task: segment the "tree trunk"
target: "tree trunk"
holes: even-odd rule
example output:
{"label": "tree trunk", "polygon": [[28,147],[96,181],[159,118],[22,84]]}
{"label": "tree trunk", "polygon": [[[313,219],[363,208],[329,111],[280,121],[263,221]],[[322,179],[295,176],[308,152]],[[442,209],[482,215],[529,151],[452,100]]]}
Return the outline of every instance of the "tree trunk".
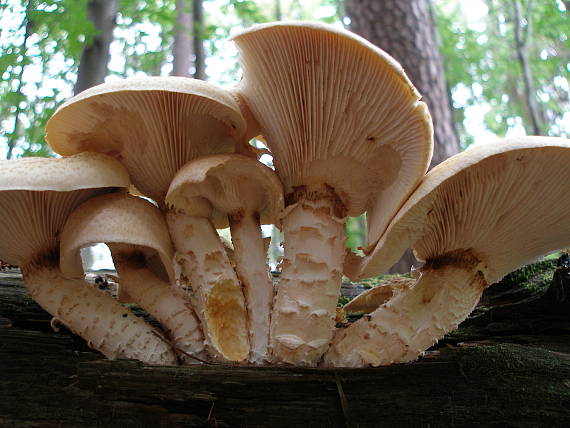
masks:
{"label": "tree trunk", "polygon": [[77,94],[91,87],[104,82],[107,72],[107,67],[110,57],[110,45],[113,39],[113,32],[115,27],[119,4],[119,0],[89,0],[87,7],[87,11],[88,19],[93,22],[97,33],[93,37],[90,43],[86,43],[81,55],[78,73],[77,81],[74,88],[74,94]]}
{"label": "tree trunk", "polygon": [[438,49],[434,23],[430,7],[429,0],[345,0],[346,15],[351,19],[350,29],[383,49],[401,63],[409,77],[422,95],[430,110],[434,124],[435,141],[434,154],[431,165],[432,167],[459,151],[458,139],[453,123],[441,56]]}
{"label": "tree trunk", "polygon": [[[544,262],[521,269],[487,290],[483,308],[466,321],[467,327],[451,333],[419,361],[373,369],[308,369],[284,367],[247,367],[224,365],[202,365],[179,367],[154,367],[127,360],[109,361],[92,352],[79,340],[63,330],[55,334],[51,329],[49,316],[26,296],[19,273],[13,270],[0,274],[0,365],[5,368],[0,379],[0,425],[14,427],[47,426],[85,427],[194,426],[261,426],[276,427],[309,426],[349,427],[364,426],[401,427],[408,426],[465,427],[488,426],[528,427],[547,426],[557,427],[570,426],[570,293],[570,258],[554,262]],[[520,287],[522,281],[535,288]]]}
{"label": "tree trunk", "polygon": [[194,74],[194,78],[203,80],[207,80],[206,70],[204,44],[204,27],[203,4],[203,0],[193,0],[193,36],[194,58],[194,65],[195,69]]}
{"label": "tree trunk", "polygon": [[193,47],[192,42],[193,27],[192,8],[191,0],[176,0],[176,18],[174,39],[173,52],[173,69],[171,74],[174,76],[191,77]]}
{"label": "tree trunk", "polygon": [[[536,91],[534,87],[532,71],[529,59],[530,43],[532,40],[532,0],[528,0],[526,16],[522,17],[521,6],[519,0],[513,0],[514,18],[514,31],[515,45],[517,57],[521,69],[524,86],[525,100],[525,104],[530,118],[532,135],[542,135],[542,117],[536,98]],[[526,31],[523,27],[523,18],[526,22]]]}

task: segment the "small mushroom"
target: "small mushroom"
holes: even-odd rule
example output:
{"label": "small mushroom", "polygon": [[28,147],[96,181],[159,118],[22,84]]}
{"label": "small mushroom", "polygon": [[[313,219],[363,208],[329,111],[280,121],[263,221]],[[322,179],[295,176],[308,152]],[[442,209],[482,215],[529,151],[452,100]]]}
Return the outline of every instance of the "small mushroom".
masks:
{"label": "small mushroom", "polygon": [[98,243],[106,243],[110,249],[119,278],[119,286],[123,293],[154,317],[166,330],[175,347],[183,352],[182,359],[192,362],[194,357],[203,358],[203,339],[199,324],[187,295],[174,287],[174,274],[172,265],[173,251],[167,226],[161,212],[152,204],[144,199],[126,194],[108,194],[89,199],[73,211],[65,225],[61,237],[61,269],[65,274],[78,276],[83,274],[82,266],[76,263],[80,249]]}
{"label": "small mushroom", "polygon": [[416,282],[414,278],[400,277],[394,277],[388,279],[382,283],[360,294],[343,306],[345,312],[364,314],[372,312],[378,308],[381,305],[387,302],[402,292],[411,288]]}
{"label": "small mushroom", "polygon": [[357,367],[385,365],[413,360],[467,317],[477,303],[484,289],[508,273],[546,253],[567,246],[570,242],[570,195],[567,185],[570,181],[570,140],[544,137],[525,137],[474,147],[447,160],[429,172],[391,223],[370,255],[356,262],[351,260],[346,270],[355,279],[378,274],[391,266],[409,246],[413,248],[417,258],[425,261],[416,284],[346,329],[338,330],[324,361],[324,365]]}
{"label": "small mushroom", "polygon": [[[275,174],[271,169],[254,159],[235,154],[224,154],[204,157],[191,161],[180,170],[173,180],[166,198],[167,204],[190,215],[195,214],[199,216],[205,212],[195,212],[194,207],[204,205],[205,201],[212,206],[212,211],[208,214],[213,218],[221,218],[229,222],[232,238],[237,273],[243,284],[247,306],[248,327],[251,346],[250,361],[256,363],[267,361],[270,315],[275,292],[267,261],[267,254],[260,228],[260,218],[263,223],[278,223],[278,217],[283,208],[283,195],[281,183]],[[200,284],[198,301],[206,319],[210,319],[208,299],[220,284],[211,285],[206,282],[207,276],[197,268],[188,272],[193,276],[191,283]],[[202,261],[208,257],[198,240],[176,233],[186,247],[185,257],[192,255],[198,260],[198,267],[206,266]],[[235,314],[222,314],[227,320],[223,322],[228,325],[236,321],[229,318]],[[215,234],[213,226],[207,226],[204,232]],[[213,242],[217,239],[213,235],[209,242]],[[193,232],[195,228],[200,226],[195,222]]]}
{"label": "small mushroom", "polygon": [[367,210],[374,214],[368,224],[372,235],[381,233],[426,172],[432,153],[432,126],[427,108],[399,65],[383,51],[352,33],[322,24],[304,22],[267,24],[255,26],[234,38],[243,70],[243,78],[236,90],[243,98],[260,126],[260,131],[273,155],[276,171],[284,186],[286,207],[282,219],[285,238],[285,253],[281,278],[271,322],[271,344],[274,361],[299,365],[316,365],[328,347],[334,331],[335,309],[339,294],[345,247],[345,224],[347,215],[356,216]]}
{"label": "small mushroom", "polygon": [[94,153],[85,153],[75,156],[61,159],[45,158],[28,158],[0,162],[0,257],[7,262],[21,267],[26,288],[34,300],[54,317],[53,321],[64,325],[87,341],[89,345],[109,358],[131,358],[154,364],[173,364],[177,361],[174,353],[149,325],[116,302],[112,297],[94,288],[81,279],[68,277],[62,273],[59,267],[59,237],[64,224],[73,209],[91,197],[129,186],[129,178],[127,172],[117,161],[105,155]]}

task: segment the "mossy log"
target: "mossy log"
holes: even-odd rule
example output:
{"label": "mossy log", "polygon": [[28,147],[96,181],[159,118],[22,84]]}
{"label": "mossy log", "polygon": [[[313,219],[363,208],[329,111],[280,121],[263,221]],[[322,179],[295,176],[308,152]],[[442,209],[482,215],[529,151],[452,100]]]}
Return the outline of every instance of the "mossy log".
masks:
{"label": "mossy log", "polygon": [[[50,427],[261,426],[275,427],[308,426],[450,427],[454,426],[563,427],[570,425],[570,305],[549,287],[538,287],[523,298],[519,295],[507,303],[504,297],[500,305],[488,306],[493,299],[486,298],[466,327],[450,335],[421,359],[413,363],[370,369],[335,369],[260,368],[214,365],[178,367],[153,367],[130,361],[108,361],[88,349],[82,342],[65,331],[53,332],[49,324],[50,318],[25,295],[18,272],[0,273],[0,365],[2,372],[0,383],[0,426],[21,427]],[[517,313],[525,310],[522,300],[538,301],[558,295],[546,318],[554,323],[552,329],[542,327],[539,333],[520,320],[516,321],[517,329],[504,329],[496,336],[480,318],[505,305],[519,305]],[[537,320],[542,317],[535,306],[533,312],[525,312]],[[566,282],[562,290],[570,290]]]}

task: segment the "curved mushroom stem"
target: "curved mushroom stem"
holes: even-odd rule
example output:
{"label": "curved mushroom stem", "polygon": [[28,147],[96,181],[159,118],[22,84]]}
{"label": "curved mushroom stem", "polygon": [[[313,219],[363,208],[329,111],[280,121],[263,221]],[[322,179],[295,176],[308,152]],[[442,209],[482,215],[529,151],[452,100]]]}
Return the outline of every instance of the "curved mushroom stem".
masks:
{"label": "curved mushroom stem", "polygon": [[216,231],[209,219],[191,216],[181,213],[168,212],[166,218],[176,251],[176,258],[192,287],[191,294],[192,303],[201,322],[206,345],[210,354],[232,361],[243,361],[249,356],[249,346],[247,330],[247,316],[243,292],[239,281]]}
{"label": "curved mushroom stem", "polygon": [[[137,251],[135,246],[124,244],[109,244],[116,270],[119,276],[119,283],[129,297],[151,315],[167,330],[167,334],[175,347],[192,356],[203,359],[204,343],[199,322],[192,308],[191,303],[188,297],[152,272],[146,265],[146,261],[143,254]],[[196,362],[189,357],[182,357],[182,360],[189,363]]]}
{"label": "curved mushroom stem", "polygon": [[422,269],[420,278],[411,289],[404,291],[369,315],[365,316],[346,329],[339,329],[324,359],[324,366],[353,367],[378,366],[413,361],[466,318],[478,302],[483,291],[488,285],[481,271],[479,261],[468,252],[457,251],[427,262]]}
{"label": "curved mushroom stem", "polygon": [[316,365],[328,347],[333,335],[337,302],[340,290],[345,238],[345,221],[334,215],[336,210],[332,198],[321,197],[311,200],[305,198],[290,206],[283,220],[283,229],[285,237],[285,252],[279,286],[271,322],[271,344],[273,361],[308,366]]}
{"label": "curved mushroom stem", "polygon": [[250,362],[257,363],[262,363],[267,360],[268,356],[269,329],[272,305],[275,295],[275,291],[267,262],[267,256],[260,228],[259,216],[250,213],[239,215],[230,215],[229,219],[237,271],[239,277],[243,284],[248,313],[248,324],[251,347]]}
{"label": "curved mushroom stem", "polygon": [[29,265],[22,268],[25,285],[31,297],[45,310],[53,316],[56,320],[87,341],[90,347],[102,353],[109,359],[123,358],[134,359],[150,364],[163,365],[177,365],[176,355],[170,347],[151,326],[122,306],[109,295],[98,290],[81,279],[72,279],[64,277],[55,263],[50,266],[40,265]]}

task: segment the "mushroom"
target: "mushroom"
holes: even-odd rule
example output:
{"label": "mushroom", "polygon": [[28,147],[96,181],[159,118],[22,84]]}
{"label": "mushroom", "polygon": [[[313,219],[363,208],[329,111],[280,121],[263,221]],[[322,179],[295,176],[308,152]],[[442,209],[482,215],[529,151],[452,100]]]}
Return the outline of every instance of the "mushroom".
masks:
{"label": "mushroom", "polygon": [[243,70],[243,78],[236,91],[241,95],[259,124],[261,133],[273,155],[276,171],[284,185],[286,208],[282,219],[285,238],[285,254],[279,288],[271,321],[271,343],[274,361],[299,365],[315,365],[328,347],[333,334],[336,302],[339,294],[344,252],[346,215],[357,216],[366,211],[373,214],[368,226],[373,235],[381,232],[425,174],[433,148],[431,122],[427,108],[399,65],[383,51],[352,33],[322,24],[302,22],[270,24],[255,26],[234,38]]}
{"label": "mushroom", "polygon": [[[250,361],[256,363],[267,361],[270,315],[275,292],[267,261],[267,254],[260,228],[260,218],[263,223],[276,223],[283,208],[283,193],[280,181],[271,169],[254,159],[235,154],[208,155],[191,161],[180,170],[172,181],[166,200],[168,205],[187,214],[185,218],[188,223],[191,215],[197,217],[192,222],[192,234],[199,228],[212,236],[206,242],[217,243],[214,227],[203,217],[206,213],[213,218],[219,218],[229,222],[234,250],[237,273],[244,287],[247,309],[249,335],[251,346]],[[180,249],[184,246],[184,261],[190,256],[197,261],[196,268],[190,269],[191,283],[200,285],[197,291],[197,307],[202,316],[211,320],[202,324],[211,328],[215,324],[220,324],[222,320],[213,322],[209,302],[216,294],[216,288],[221,286],[220,281],[212,282],[204,272],[213,250],[203,245],[201,241],[175,232],[176,237],[182,241],[178,245]],[[233,313],[222,314],[225,325],[232,325]],[[194,209],[208,203],[211,207],[210,213]]]}
{"label": "mushroom", "polygon": [[183,360],[190,360],[203,357],[203,339],[199,324],[186,294],[174,288],[173,251],[167,226],[161,212],[152,204],[144,199],[126,194],[108,194],[89,199],[73,211],[63,229],[61,239],[60,265],[63,273],[69,276],[83,275],[82,265],[77,263],[80,249],[97,243],[106,243],[110,249],[119,278],[119,286],[122,293],[129,296],[131,301],[138,304],[159,322],[165,329],[175,348],[183,351]]}
{"label": "mushroom", "polygon": [[394,277],[388,279],[381,284],[367,290],[360,294],[343,306],[344,312],[359,313],[363,314],[372,312],[380,306],[404,291],[415,285],[415,281],[413,278],[401,277]]}
{"label": "mushroom", "polygon": [[[170,183],[177,171],[187,162],[195,158],[209,154],[227,152],[237,152],[254,155],[246,137],[256,133],[257,125],[247,110],[245,120],[239,105],[245,106],[241,97],[202,81],[176,77],[148,77],[104,84],[87,90],[64,103],[49,121],[46,128],[46,138],[55,152],[66,155],[87,150],[109,153],[119,159],[126,167],[136,188],[143,194],[155,200],[163,212],[167,211],[164,200]],[[176,252],[184,254],[179,244],[184,240],[174,234],[183,233],[189,221],[180,213],[172,213],[166,217]],[[225,254],[207,262],[214,268],[206,271],[211,277],[206,281],[215,281],[219,269],[228,273],[233,269]],[[240,352],[229,354],[223,352],[224,343],[206,342],[213,354],[220,353],[226,358],[237,361],[247,357],[246,344],[240,342]],[[245,312],[233,321],[235,337],[247,336]],[[234,289],[240,285],[234,272],[231,284],[226,282],[227,290]],[[235,296],[236,308],[245,307],[243,293],[241,297]],[[233,335],[226,334],[219,336],[218,340],[234,341]],[[221,314],[229,308],[219,308]],[[217,248],[218,243],[210,243]],[[223,294],[223,286],[219,291]]]}
{"label": "mushroom", "polygon": [[570,140],[545,137],[524,137],[499,143],[474,147],[447,160],[429,172],[390,224],[372,253],[355,264],[353,259],[346,270],[354,279],[374,275],[387,269],[409,247],[413,248],[416,256],[426,262],[415,285],[347,328],[338,330],[324,361],[324,365],[357,367],[383,365],[414,360],[446,333],[456,327],[473,310],[485,288],[516,268],[550,251],[562,248],[570,243],[570,196],[567,185],[570,181]]}
{"label": "mushroom", "polygon": [[131,358],[154,364],[174,364],[177,359],[168,345],[156,334],[155,330],[122,306],[110,296],[94,288],[81,279],[67,277],[59,269],[59,235],[67,218],[72,210],[90,197],[129,186],[128,172],[115,160],[102,154],[85,153],[75,156],[61,159],[45,158],[28,158],[0,162],[0,258],[8,263],[20,265],[26,288],[34,300],[54,317],[52,324],[61,323],[86,340],[91,347],[101,352],[109,358]]}

